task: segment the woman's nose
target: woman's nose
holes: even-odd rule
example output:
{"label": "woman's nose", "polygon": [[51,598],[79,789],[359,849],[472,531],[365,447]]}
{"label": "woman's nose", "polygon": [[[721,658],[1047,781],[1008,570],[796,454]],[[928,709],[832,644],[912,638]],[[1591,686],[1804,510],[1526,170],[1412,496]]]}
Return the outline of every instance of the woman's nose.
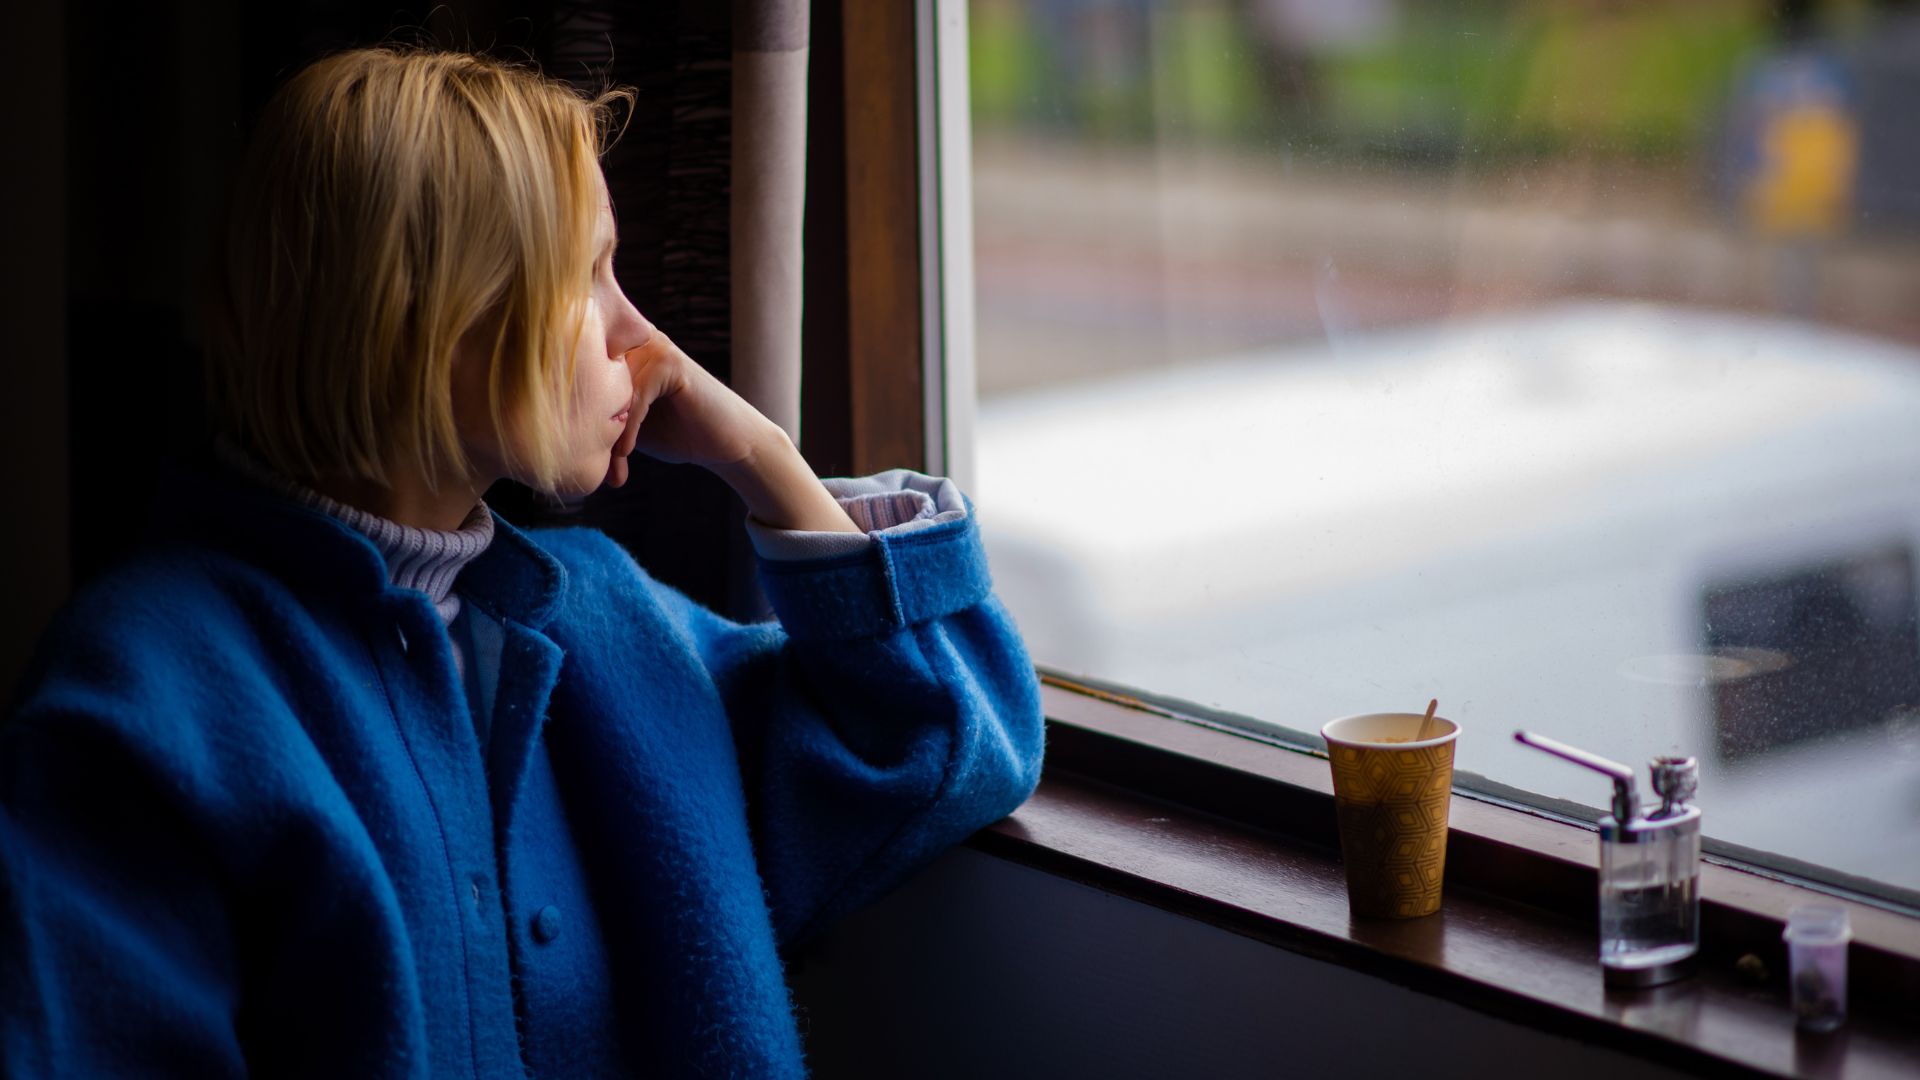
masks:
{"label": "woman's nose", "polygon": [[622,356],[631,351],[645,346],[654,335],[655,329],[649,320],[634,307],[629,300],[625,302],[627,318],[622,320],[618,342],[620,347],[614,351],[614,356]]}

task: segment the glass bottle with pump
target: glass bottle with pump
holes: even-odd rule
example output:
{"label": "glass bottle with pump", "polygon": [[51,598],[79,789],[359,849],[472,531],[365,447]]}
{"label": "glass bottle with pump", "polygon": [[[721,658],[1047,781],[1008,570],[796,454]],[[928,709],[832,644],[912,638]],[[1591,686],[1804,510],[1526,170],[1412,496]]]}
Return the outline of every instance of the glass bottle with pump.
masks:
{"label": "glass bottle with pump", "polygon": [[1661,802],[1643,807],[1637,801],[1633,769],[1540,735],[1517,730],[1515,740],[1608,776],[1614,785],[1611,813],[1600,818],[1599,910],[1600,914],[1600,958],[1607,987],[1635,988],[1658,985],[1690,974],[1697,951],[1701,811],[1689,802],[1697,792],[1698,766],[1692,757],[1660,757],[1652,761],[1652,785]]}

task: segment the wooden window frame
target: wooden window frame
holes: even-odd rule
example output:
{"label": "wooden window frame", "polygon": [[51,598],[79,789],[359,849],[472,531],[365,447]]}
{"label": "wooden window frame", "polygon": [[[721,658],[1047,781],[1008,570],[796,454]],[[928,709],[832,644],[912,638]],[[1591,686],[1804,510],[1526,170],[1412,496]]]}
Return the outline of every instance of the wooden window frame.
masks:
{"label": "wooden window frame", "polygon": [[812,4],[801,449],[822,475],[861,474],[902,467],[947,475],[966,488],[971,480],[972,292],[969,139],[943,140],[940,130],[966,129],[965,95],[938,91],[965,86],[966,0],[820,0]]}
{"label": "wooden window frame", "polygon": [[[1221,717],[1043,671],[1049,758],[1039,791],[1022,810],[971,839],[972,846],[1292,949],[1334,960],[1576,1037],[1606,1042],[1691,1069],[1779,1075],[1920,1075],[1920,1033],[1905,1016],[1920,1002],[1920,916],[1845,897],[1855,934],[1850,956],[1853,1018],[1838,1038],[1796,1037],[1783,990],[1787,962],[1779,931],[1791,907],[1834,895],[1720,856],[1708,858],[1702,874],[1702,974],[1678,984],[1633,995],[1603,991],[1597,960],[1596,845],[1592,828],[1526,805],[1457,789],[1450,820],[1446,905],[1440,916],[1394,924],[1349,919],[1338,879],[1338,844],[1325,754]],[[964,194],[965,145],[941,147],[928,127],[955,123],[955,110],[929,87],[954,85],[953,34],[965,32],[961,0],[823,0],[815,5],[809,156],[807,378],[802,443],[823,474],[907,467],[966,472],[971,410],[956,424],[949,406],[970,387],[971,281],[956,291],[940,274],[971,273],[963,222],[940,219]]]}

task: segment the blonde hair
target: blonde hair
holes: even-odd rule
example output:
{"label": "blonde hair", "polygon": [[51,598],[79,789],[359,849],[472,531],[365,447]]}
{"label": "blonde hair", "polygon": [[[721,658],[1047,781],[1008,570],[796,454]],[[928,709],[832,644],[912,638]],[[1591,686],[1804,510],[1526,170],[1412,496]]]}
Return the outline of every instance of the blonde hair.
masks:
{"label": "blonde hair", "polygon": [[283,475],[305,479],[339,472],[384,484],[393,464],[419,468],[431,483],[470,466],[456,430],[450,386],[456,346],[470,334],[485,347],[489,415],[515,475],[551,492],[559,481],[574,350],[591,284],[598,159],[611,142],[615,102],[633,102],[633,90],[613,87],[592,97],[525,67],[474,54],[383,45],[333,54],[299,71],[269,101],[238,174],[222,243],[216,244],[206,306],[210,418],[217,427]]}

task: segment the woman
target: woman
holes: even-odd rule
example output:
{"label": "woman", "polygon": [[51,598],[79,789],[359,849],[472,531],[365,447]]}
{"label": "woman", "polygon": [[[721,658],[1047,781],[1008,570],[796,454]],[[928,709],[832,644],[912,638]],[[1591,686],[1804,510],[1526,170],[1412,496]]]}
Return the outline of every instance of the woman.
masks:
{"label": "woman", "polygon": [[[1043,739],[1035,676],[1012,623],[992,594],[971,508],[949,482],[900,471],[823,486],[779,429],[695,365],[629,304],[612,275],[613,220],[597,161],[621,90],[590,100],[531,71],[473,55],[385,48],[332,55],[297,74],[271,101],[247,156],[228,221],[208,332],[218,464],[173,482],[158,540],[79,594],[46,639],[14,714],[0,729],[0,1071],[10,1076],[310,1074],[332,1076],[802,1076],[805,1068],[780,963],[786,950],[882,893],[954,843],[1018,806],[1037,783]],[[735,625],[653,580],[614,543],[592,530],[522,531],[493,516],[479,496],[502,476],[560,494],[623,481],[635,450],[713,469],[743,497],[777,623]]]}

